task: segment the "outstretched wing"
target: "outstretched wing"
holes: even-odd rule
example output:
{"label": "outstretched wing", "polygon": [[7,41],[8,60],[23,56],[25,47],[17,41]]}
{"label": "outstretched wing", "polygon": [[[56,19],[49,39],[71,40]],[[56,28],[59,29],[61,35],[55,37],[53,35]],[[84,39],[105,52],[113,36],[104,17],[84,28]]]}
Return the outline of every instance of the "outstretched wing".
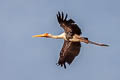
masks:
{"label": "outstretched wing", "polygon": [[64,44],[60,53],[60,57],[58,63],[59,66],[60,64],[62,68],[63,65],[65,69],[66,67],[65,63],[71,64],[75,57],[79,54],[81,45],[80,42],[76,42],[64,41]]}
{"label": "outstretched wing", "polygon": [[67,20],[67,16],[69,15],[66,14],[65,18],[63,12],[60,14],[60,12],[58,12],[57,17],[58,21],[60,25],[64,30],[66,33],[71,32],[74,34],[78,34],[78,35],[82,34],[81,30],[78,26],[78,25],[74,23],[76,22],[71,19]]}

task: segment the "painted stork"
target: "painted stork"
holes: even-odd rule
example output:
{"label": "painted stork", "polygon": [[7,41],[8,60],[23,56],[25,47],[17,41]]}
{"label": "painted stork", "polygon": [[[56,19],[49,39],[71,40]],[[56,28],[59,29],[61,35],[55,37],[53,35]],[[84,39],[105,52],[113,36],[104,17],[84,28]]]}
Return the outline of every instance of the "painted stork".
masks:
{"label": "painted stork", "polygon": [[90,41],[90,40],[87,39],[89,38],[83,37],[80,35],[82,34],[81,30],[75,22],[76,21],[74,21],[71,19],[67,19],[68,15],[66,13],[65,17],[62,11],[61,14],[59,11],[57,14],[57,18],[58,22],[62,28],[63,28],[65,32],[61,33],[63,34],[58,35],[54,35],[47,33],[42,34],[38,35],[34,35],[31,37],[44,37],[49,38],[60,39],[64,39],[64,43],[61,52],[60,50],[60,55],[57,65],[60,65],[62,67],[63,65],[65,69],[66,67],[66,63],[68,63],[70,65],[76,56],[79,54],[81,46],[81,42],[83,42],[87,44],[89,43],[94,44],[100,46],[109,46],[105,44],[102,44]]}

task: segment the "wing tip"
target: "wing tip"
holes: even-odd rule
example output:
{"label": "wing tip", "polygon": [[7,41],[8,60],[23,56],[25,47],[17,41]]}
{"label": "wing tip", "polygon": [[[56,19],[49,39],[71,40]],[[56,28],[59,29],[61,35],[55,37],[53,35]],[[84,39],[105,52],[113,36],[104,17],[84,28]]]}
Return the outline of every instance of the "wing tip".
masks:
{"label": "wing tip", "polygon": [[64,61],[57,61],[59,62],[55,64],[58,66],[64,67],[64,69],[66,69],[66,65]]}
{"label": "wing tip", "polygon": [[63,11],[60,12],[59,10],[56,15],[57,15],[58,22],[61,23],[67,20],[67,18],[68,14],[66,13],[65,17]]}

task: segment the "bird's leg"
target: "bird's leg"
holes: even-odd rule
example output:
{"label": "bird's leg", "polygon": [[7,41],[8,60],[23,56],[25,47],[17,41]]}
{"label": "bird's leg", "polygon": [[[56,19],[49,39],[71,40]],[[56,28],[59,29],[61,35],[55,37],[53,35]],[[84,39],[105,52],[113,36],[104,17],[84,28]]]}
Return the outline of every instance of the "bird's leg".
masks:
{"label": "bird's leg", "polygon": [[104,46],[108,47],[110,45],[98,43],[88,40],[88,38],[84,37],[79,37],[81,36],[77,37],[80,41],[80,42],[84,42],[84,43],[88,44],[88,43],[100,46]]}
{"label": "bird's leg", "polygon": [[84,37],[81,37],[79,38],[80,42],[84,42],[84,43],[88,44],[89,42],[88,38]]}
{"label": "bird's leg", "polygon": [[91,41],[89,41],[89,43],[100,46],[104,46],[108,47],[110,45],[98,43]]}
{"label": "bird's leg", "polygon": [[93,44],[99,46],[104,46],[108,47],[110,45],[105,44],[97,43],[84,38],[82,38],[83,41],[81,42],[84,42],[88,44],[88,43]]}

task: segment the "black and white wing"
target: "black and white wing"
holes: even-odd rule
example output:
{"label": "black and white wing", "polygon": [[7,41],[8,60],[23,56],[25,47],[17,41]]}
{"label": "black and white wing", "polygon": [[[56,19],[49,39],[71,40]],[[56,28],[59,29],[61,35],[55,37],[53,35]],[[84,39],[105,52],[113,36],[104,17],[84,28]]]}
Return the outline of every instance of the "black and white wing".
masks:
{"label": "black and white wing", "polygon": [[58,60],[58,65],[61,65],[61,68],[63,65],[65,69],[66,67],[65,63],[71,64],[75,57],[79,54],[81,45],[80,42],[76,42],[64,41],[64,44],[60,53],[59,62]]}
{"label": "black and white wing", "polygon": [[76,22],[71,19],[68,19],[67,21],[67,15],[68,17],[67,13],[65,17],[62,11],[62,13],[58,12],[57,17],[59,23],[62,28],[64,29],[65,33],[72,32],[74,34],[78,34],[78,35],[82,34],[81,30],[78,26],[77,24],[74,23]]}

